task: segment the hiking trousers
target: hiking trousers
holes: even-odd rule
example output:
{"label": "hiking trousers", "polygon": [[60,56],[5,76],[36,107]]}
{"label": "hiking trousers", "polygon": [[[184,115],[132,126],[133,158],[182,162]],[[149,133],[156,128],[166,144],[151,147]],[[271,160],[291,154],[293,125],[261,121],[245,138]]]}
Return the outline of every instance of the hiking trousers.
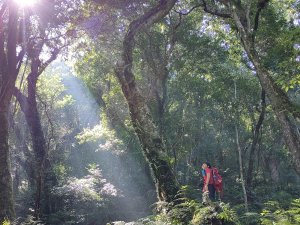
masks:
{"label": "hiking trousers", "polygon": [[215,199],[215,192],[216,192],[215,188],[213,184],[208,184],[208,186],[209,196],[210,200],[214,201]]}

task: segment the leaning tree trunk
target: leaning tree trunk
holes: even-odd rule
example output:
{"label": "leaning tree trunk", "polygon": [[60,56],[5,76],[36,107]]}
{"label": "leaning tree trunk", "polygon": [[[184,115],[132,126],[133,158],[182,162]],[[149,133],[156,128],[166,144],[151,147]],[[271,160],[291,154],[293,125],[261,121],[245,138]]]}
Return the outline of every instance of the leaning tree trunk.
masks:
{"label": "leaning tree trunk", "polygon": [[281,126],[285,140],[285,142],[292,156],[294,166],[297,173],[300,174],[300,137],[297,131],[296,125],[291,121],[289,117],[294,115],[298,116],[299,111],[292,104],[289,100],[287,96],[275,83],[268,71],[261,64],[258,56],[254,49],[246,47],[245,48],[250,58],[256,69],[259,80],[262,87],[266,92],[267,95],[270,100],[273,109]]}
{"label": "leaning tree trunk", "polygon": [[[224,13],[217,5],[213,3],[214,9],[210,9],[206,1],[202,0],[202,5],[205,11],[211,14],[225,18],[232,18],[235,25],[235,28],[240,36],[242,44],[250,60],[254,66],[261,86],[265,91],[271,103],[272,107],[281,126],[286,144],[292,156],[294,167],[297,173],[300,174],[300,136],[296,125],[292,122],[291,117],[294,117],[300,119],[300,106],[296,105],[292,102],[289,99],[285,92],[277,85],[269,72],[262,62],[255,48],[255,36],[258,29],[260,13],[268,4],[269,0],[249,1],[248,0],[246,8],[241,1],[221,1],[229,11],[228,13]],[[252,11],[251,6],[257,2],[256,12]],[[251,19],[252,14],[255,15],[253,24]]]}
{"label": "leaning tree trunk", "polygon": [[157,128],[154,124],[153,120],[150,115],[148,106],[146,104],[145,100],[139,92],[135,82],[135,78],[132,71],[133,57],[132,57],[134,46],[134,39],[139,32],[144,29],[149,27],[163,18],[171,9],[177,0],[161,0],[156,6],[139,18],[131,22],[123,42],[123,50],[121,59],[118,62],[116,66],[115,71],[122,88],[123,93],[127,101],[133,126],[142,146],[143,152],[149,164],[154,176],[159,201],[170,202],[175,199],[178,191],[178,187],[172,170],[166,158],[165,146]]}
{"label": "leaning tree trunk", "polygon": [[39,218],[41,207],[41,202],[42,188],[44,173],[44,164],[46,156],[46,142],[43,131],[38,110],[36,98],[36,85],[39,74],[38,71],[39,64],[39,60],[34,60],[32,63],[31,70],[32,70],[27,79],[28,93],[28,97],[24,96],[16,87],[14,93],[18,101],[25,116],[26,121],[29,128],[32,141],[32,144],[35,155],[35,179],[36,185],[35,183],[36,188],[35,201],[35,216]]}
{"label": "leaning tree trunk", "polygon": [[27,78],[27,88],[28,96],[23,95],[15,86],[14,90],[14,94],[18,101],[25,116],[26,121],[29,128],[30,133],[32,141],[33,150],[35,155],[35,167],[34,165],[35,171],[36,192],[35,195],[35,210],[34,215],[39,218],[41,211],[41,205],[43,185],[45,169],[45,162],[47,154],[46,145],[46,141],[42,127],[40,117],[38,110],[37,99],[37,82],[39,77],[49,64],[56,59],[60,49],[54,49],[51,54],[50,58],[42,64],[41,60],[39,58],[42,52],[44,44],[45,44],[43,39],[34,46],[28,50],[31,61],[31,70]]}
{"label": "leaning tree trunk", "polygon": [[[250,22],[246,12],[240,5],[231,4],[233,5],[229,5],[231,12],[231,16],[234,21],[242,42],[244,48],[249,58],[253,64],[257,73],[257,76],[262,87],[265,91],[269,99],[273,109],[281,126],[286,144],[292,156],[294,167],[297,173],[300,174],[300,136],[298,133],[297,126],[291,121],[290,117],[294,116],[295,117],[300,118],[300,111],[299,106],[297,106],[291,102],[285,92],[277,85],[269,72],[265,67],[261,61],[257,52],[256,52],[254,43],[255,33],[257,29],[257,25],[253,28],[250,27]],[[257,17],[255,23],[258,23],[258,17]]]}

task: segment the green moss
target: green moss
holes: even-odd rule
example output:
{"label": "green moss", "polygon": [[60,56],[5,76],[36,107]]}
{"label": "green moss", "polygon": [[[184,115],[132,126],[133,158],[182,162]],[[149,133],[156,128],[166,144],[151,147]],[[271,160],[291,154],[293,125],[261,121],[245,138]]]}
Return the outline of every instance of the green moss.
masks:
{"label": "green moss", "polygon": [[6,219],[5,219],[2,224],[3,225],[10,225],[10,221]]}

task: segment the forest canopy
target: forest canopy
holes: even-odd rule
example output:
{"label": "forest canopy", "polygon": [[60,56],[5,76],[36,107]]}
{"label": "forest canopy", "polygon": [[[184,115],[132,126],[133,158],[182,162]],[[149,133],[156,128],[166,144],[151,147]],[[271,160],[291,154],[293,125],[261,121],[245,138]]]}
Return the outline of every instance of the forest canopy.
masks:
{"label": "forest canopy", "polygon": [[[124,224],[130,221],[134,224],[288,224],[300,224],[300,22],[300,2],[296,0],[271,1],[267,0],[155,0],[0,0],[0,224],[44,224],[55,225],[76,224],[87,225]],[[221,174],[223,191],[217,189],[215,172]]]}

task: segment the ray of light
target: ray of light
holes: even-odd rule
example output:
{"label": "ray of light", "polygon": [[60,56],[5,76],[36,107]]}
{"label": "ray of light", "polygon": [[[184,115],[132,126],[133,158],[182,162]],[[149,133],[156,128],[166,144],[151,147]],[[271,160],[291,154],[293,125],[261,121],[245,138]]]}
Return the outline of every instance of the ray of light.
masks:
{"label": "ray of light", "polygon": [[38,1],[39,0],[14,0],[16,3],[17,4],[21,7],[30,7],[35,5]]}

